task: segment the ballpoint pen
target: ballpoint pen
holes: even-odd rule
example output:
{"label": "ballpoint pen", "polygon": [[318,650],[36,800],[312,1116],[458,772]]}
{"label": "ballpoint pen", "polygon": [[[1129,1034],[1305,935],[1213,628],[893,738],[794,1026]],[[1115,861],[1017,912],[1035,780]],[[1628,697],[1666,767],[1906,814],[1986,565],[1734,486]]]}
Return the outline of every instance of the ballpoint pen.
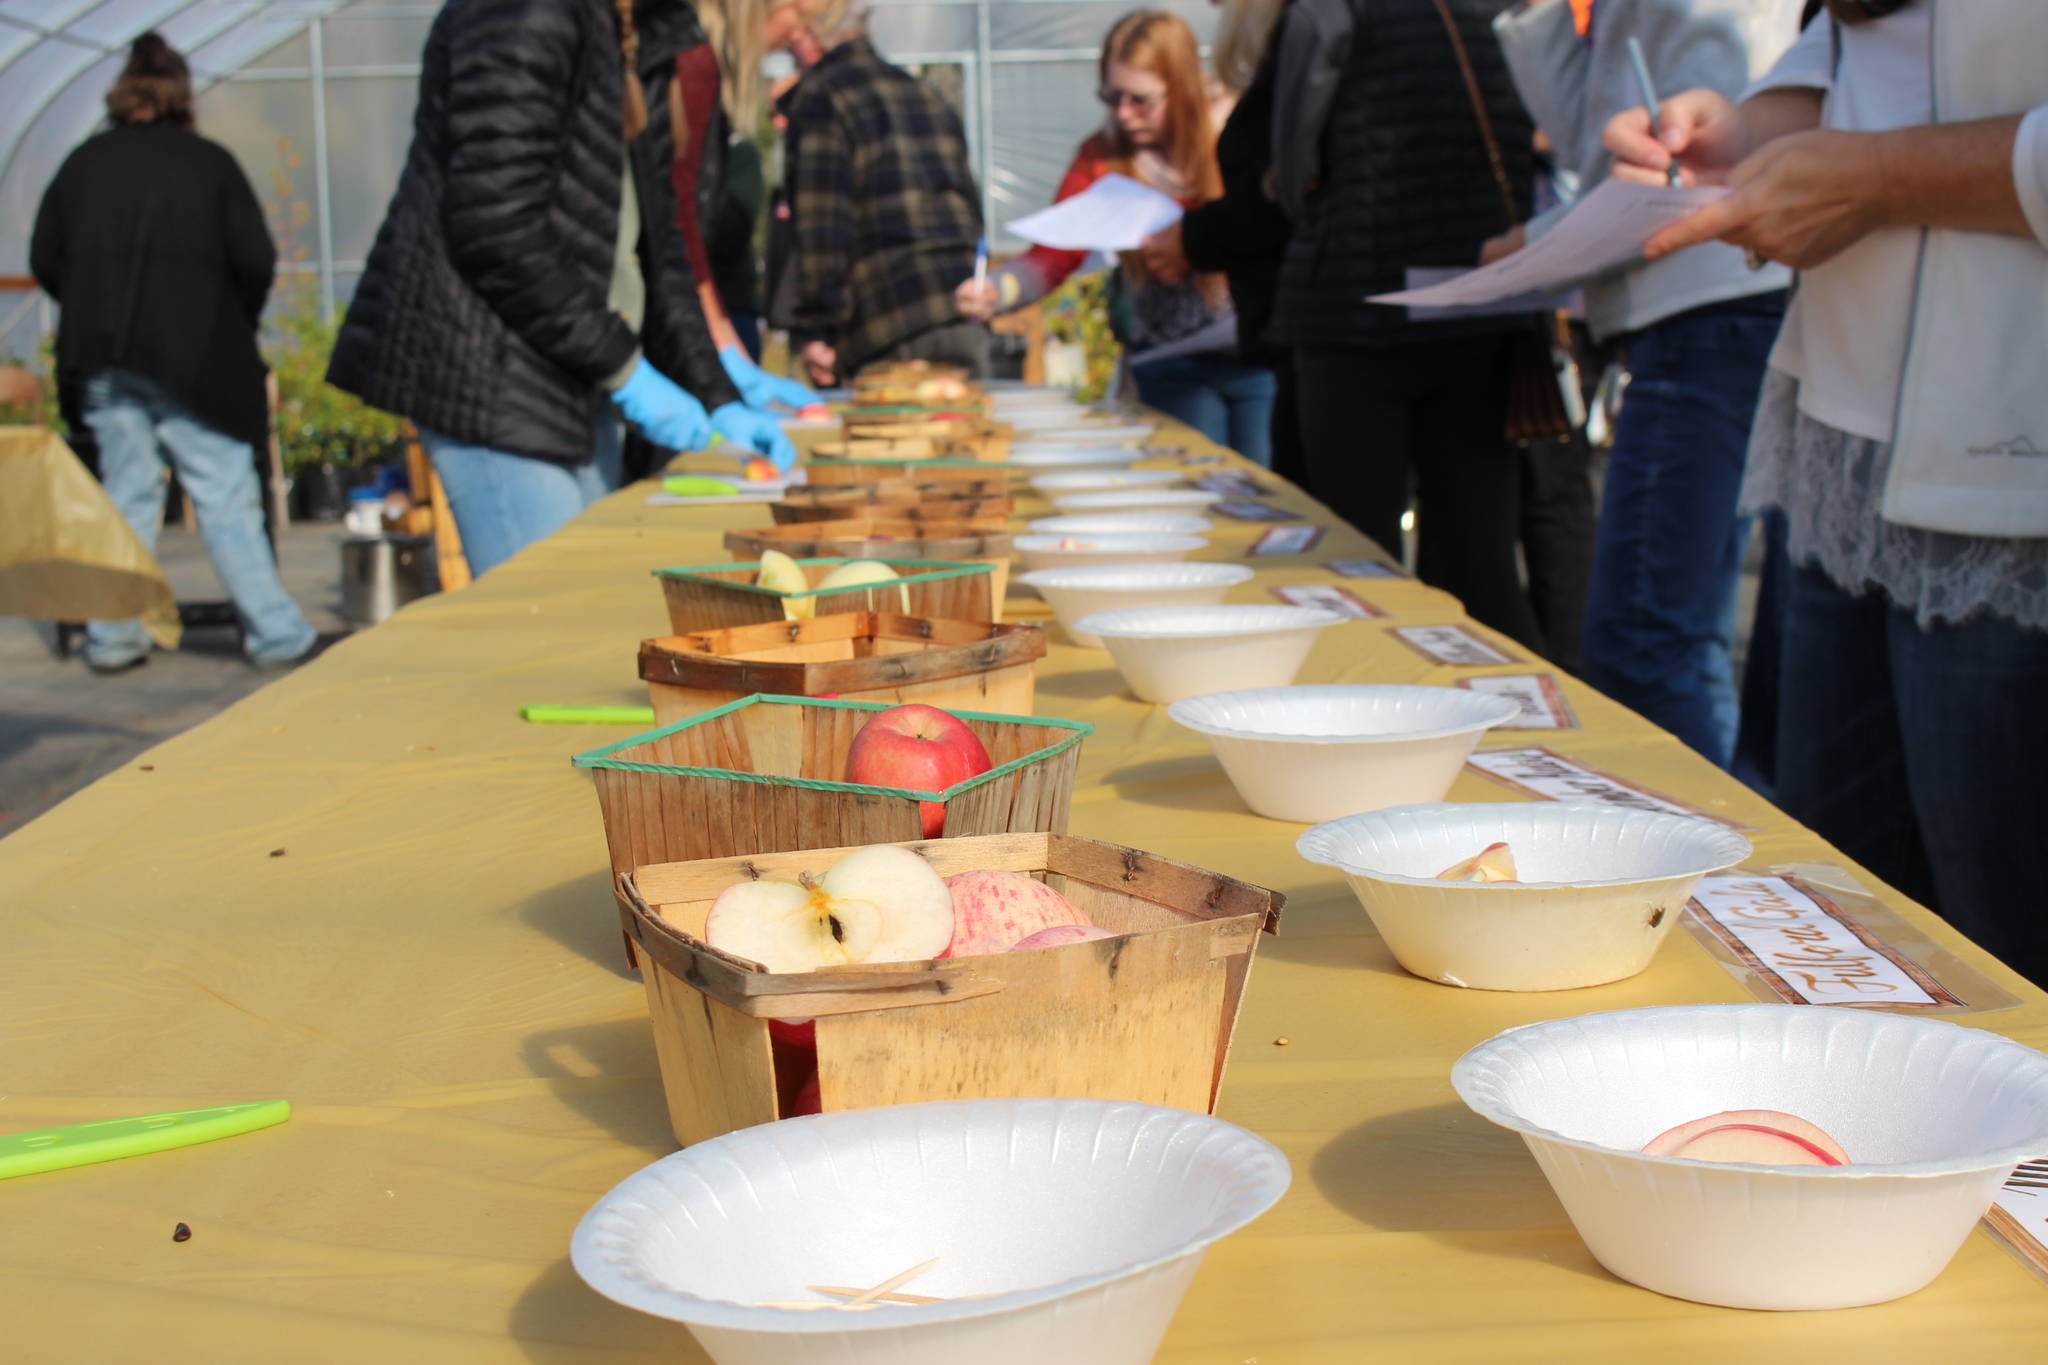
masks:
{"label": "ballpoint pen", "polygon": [[[1662,140],[1658,114],[1659,102],[1640,42],[1633,36],[1627,40],[1628,53],[1641,94],[1649,115],[1651,136]],[[1667,168],[1666,177],[1668,185],[1675,188],[1681,186],[1681,171],[1674,155]]]}

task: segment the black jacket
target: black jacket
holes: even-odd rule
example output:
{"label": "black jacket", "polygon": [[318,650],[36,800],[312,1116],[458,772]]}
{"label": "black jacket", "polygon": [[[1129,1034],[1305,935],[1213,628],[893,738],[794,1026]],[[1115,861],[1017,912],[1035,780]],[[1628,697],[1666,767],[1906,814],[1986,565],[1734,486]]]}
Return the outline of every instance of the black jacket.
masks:
{"label": "black jacket", "polygon": [[69,155],[43,197],[34,227],[29,260],[40,287],[62,306],[56,356],[61,408],[74,430],[82,429],[81,397],[85,383],[102,370],[119,367],[155,381],[218,430],[261,448],[268,432],[263,363],[255,341],[257,322],[272,282],[275,254],[258,202],[239,166],[225,149],[189,130],[157,123],[118,127],[89,139]]}
{"label": "black jacket", "polygon": [[[1366,295],[1404,289],[1409,266],[1475,267],[1482,242],[1511,226],[1449,36],[1433,0],[1299,0],[1288,9],[1277,43],[1282,49],[1274,132],[1275,161],[1287,158],[1302,130],[1287,127],[1287,108],[1300,92],[1314,90],[1314,71],[1290,71],[1288,38],[1324,12],[1324,31],[1312,46],[1320,59],[1341,62],[1314,148],[1313,185],[1304,185],[1305,203],[1283,263],[1270,339],[1297,346],[1383,346],[1524,328],[1523,315],[1410,323],[1406,309],[1365,303]],[[1509,0],[1448,0],[1475,71],[1520,218],[1527,213],[1532,183],[1533,127],[1516,94],[1490,24]],[[1331,11],[1350,20],[1348,40],[1331,41],[1327,29]],[[1280,175],[1284,203],[1291,177]]]}
{"label": "black jacket", "polygon": [[680,35],[695,21],[673,0],[638,0],[639,64],[650,122],[630,148],[643,225],[639,253],[647,288],[647,314],[640,338],[608,306],[625,150],[622,146],[623,71],[612,8],[605,0],[449,0],[428,34],[408,161],[346,318],[329,371],[329,381],[439,434],[570,465],[590,460],[592,418],[609,400],[601,386],[643,346],[647,360],[712,408],[737,398],[710,341],[676,223],[667,92]]}
{"label": "black jacket", "polygon": [[1274,348],[1261,343],[1273,311],[1282,255],[1293,230],[1290,220],[1265,193],[1264,184],[1271,163],[1271,135],[1277,44],[1270,44],[1255,77],[1236,104],[1219,135],[1216,151],[1224,189],[1223,196],[1188,211],[1181,221],[1183,251],[1198,272],[1226,272],[1237,320],[1240,356],[1252,364],[1275,364]]}

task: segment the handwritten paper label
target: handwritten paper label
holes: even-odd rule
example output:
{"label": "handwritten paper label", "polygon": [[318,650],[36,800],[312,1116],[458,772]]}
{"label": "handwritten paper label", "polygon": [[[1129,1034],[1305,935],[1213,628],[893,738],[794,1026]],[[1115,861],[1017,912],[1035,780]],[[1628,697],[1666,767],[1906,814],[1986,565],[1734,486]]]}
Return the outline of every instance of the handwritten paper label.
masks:
{"label": "handwritten paper label", "polygon": [[1203,476],[1192,483],[1195,488],[1233,498],[1257,498],[1269,494],[1272,490],[1240,472],[1232,470],[1220,470]]}
{"label": "handwritten paper label", "polygon": [[1385,615],[1384,611],[1339,585],[1329,584],[1275,586],[1271,591],[1274,596],[1285,602],[1301,606],[1320,607],[1354,619],[1366,619]]}
{"label": "handwritten paper label", "polygon": [[1301,520],[1301,514],[1276,506],[1254,500],[1239,499],[1220,501],[1212,505],[1210,510],[1237,520],[1279,522]]}
{"label": "handwritten paper label", "polygon": [[1464,689],[1510,697],[1523,709],[1516,721],[1503,724],[1494,728],[1530,730],[1579,729],[1579,723],[1553,676],[1546,673],[1506,675],[1495,674],[1457,679],[1455,685]]}
{"label": "handwritten paper label", "polygon": [[1467,766],[1525,795],[1544,800],[1592,801],[1611,806],[1707,819],[1738,829],[1752,828],[1734,820],[1711,813],[1604,772],[1580,764],[1543,746],[1520,749],[1476,751],[1467,761]]}
{"label": "handwritten paper label", "polygon": [[1397,627],[1391,632],[1405,644],[1435,662],[1455,666],[1482,666],[1515,663],[1523,660],[1492,645],[1461,624]]}
{"label": "handwritten paper label", "polygon": [[2038,1276],[2048,1280],[2048,1161],[2036,1160],[2022,1164],[2000,1189],[1984,1220],[1992,1232],[2010,1244]]}
{"label": "handwritten paper label", "polygon": [[1205,466],[1225,464],[1229,457],[1225,454],[1213,452],[1189,453],[1182,447],[1152,447],[1147,450],[1148,455],[1177,454],[1183,456],[1181,463],[1186,466]]}
{"label": "handwritten paper label", "polygon": [[1273,526],[1262,533],[1249,549],[1254,556],[1281,556],[1302,554],[1313,548],[1324,535],[1324,527],[1305,525]]}
{"label": "handwritten paper label", "polygon": [[1796,878],[1731,872],[1702,878],[1688,911],[1788,1003],[1912,1007],[1957,1007],[1964,1002],[1812,886]]}
{"label": "handwritten paper label", "polygon": [[1367,577],[1398,578],[1407,577],[1402,571],[1394,566],[1377,560],[1363,559],[1329,561],[1326,567],[1344,577],[1363,578]]}

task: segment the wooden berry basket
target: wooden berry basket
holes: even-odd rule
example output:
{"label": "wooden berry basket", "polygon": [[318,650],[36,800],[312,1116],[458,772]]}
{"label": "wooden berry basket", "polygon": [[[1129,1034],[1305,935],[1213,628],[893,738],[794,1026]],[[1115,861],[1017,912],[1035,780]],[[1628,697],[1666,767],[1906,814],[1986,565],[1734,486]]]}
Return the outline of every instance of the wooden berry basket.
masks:
{"label": "wooden berry basket", "polygon": [[679,635],[727,627],[789,620],[783,604],[790,599],[809,599],[815,603],[814,616],[863,611],[884,611],[936,619],[990,621],[999,618],[1001,601],[994,593],[994,566],[985,562],[913,561],[874,556],[898,571],[896,581],[821,592],[815,586],[833,569],[852,560],[845,557],[802,558],[797,561],[814,587],[805,593],[784,593],[758,585],[758,563],[676,566],[653,571],[664,591],[672,631]]}
{"label": "wooden berry basket", "polygon": [[878,514],[801,524],[751,528],[726,532],[722,543],[736,560],[758,560],[765,549],[777,549],[799,560],[809,556],[924,562],[937,561],[990,564],[992,572],[989,590],[997,610],[980,619],[995,619],[1005,598],[1010,561],[1014,553],[1013,537],[1001,531],[1002,522],[986,530],[962,521],[919,522]]}
{"label": "wooden berry basket", "polygon": [[821,485],[797,484],[785,489],[781,506],[835,507],[839,516],[861,515],[868,508],[876,506],[1007,498],[1009,481],[1007,475],[997,470],[987,477],[928,480],[905,478],[877,478],[866,482]]}
{"label": "wooden berry basket", "polygon": [[866,485],[892,481],[939,482],[968,482],[984,488],[999,482],[998,492],[1006,492],[1012,467],[999,459],[982,459],[968,453],[955,456],[907,457],[838,456],[831,453],[829,446],[821,446],[812,452],[805,465],[809,486]]}
{"label": "wooden berry basket", "polygon": [[[961,523],[976,530],[999,531],[1006,527],[1015,507],[1010,497],[974,498],[945,496],[922,500],[914,493],[900,499],[870,498],[857,494],[837,501],[809,500],[804,501],[786,500],[767,505],[777,524],[788,525],[834,521],[850,517],[869,516],[916,523]],[[863,486],[847,485],[852,490]]]}
{"label": "wooden berry basket", "polygon": [[1035,662],[1046,653],[1045,633],[1035,626],[927,619],[877,612],[860,612],[645,640],[639,649],[639,674],[647,684],[658,724],[668,724],[755,693],[879,702],[891,705],[915,702],[941,707],[1029,716],[1035,704]]}
{"label": "wooden berry basket", "polygon": [[853,386],[855,391],[921,381],[928,379],[948,378],[966,381],[969,377],[967,366],[951,363],[914,359],[897,361],[879,361],[863,367],[856,375]]}
{"label": "wooden berry basket", "polygon": [[983,868],[1028,874],[1058,890],[1116,938],[1028,952],[776,974],[703,943],[705,917],[718,892],[744,879],[821,873],[848,848],[647,865],[618,878],[629,933],[648,964],[643,975],[672,1129],[683,1145],[781,1117],[777,1063],[808,1062],[803,1050],[772,1044],[767,1020],[815,1018],[818,1094],[823,1111],[955,1098],[1049,1096],[1131,1100],[1213,1113],[1259,933],[1275,929],[1284,898],[1276,892],[1140,851],[1055,832],[906,842],[944,877]]}

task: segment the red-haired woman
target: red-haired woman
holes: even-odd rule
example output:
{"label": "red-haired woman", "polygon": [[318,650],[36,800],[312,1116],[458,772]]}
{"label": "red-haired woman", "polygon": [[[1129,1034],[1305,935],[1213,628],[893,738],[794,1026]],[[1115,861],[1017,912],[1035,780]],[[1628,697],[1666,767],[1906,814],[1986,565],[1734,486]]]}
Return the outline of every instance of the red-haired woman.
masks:
{"label": "red-haired woman", "polygon": [[[1196,39],[1184,21],[1169,11],[1139,10],[1120,18],[1105,40],[1099,62],[1100,96],[1108,111],[1105,125],[1082,143],[1055,196],[1070,198],[1110,172],[1128,175],[1193,208],[1223,193],[1215,152],[1216,131],[1228,108],[1211,95]],[[1270,463],[1269,423],[1276,385],[1271,371],[1245,363],[1238,353],[1227,281],[1222,274],[1198,275],[1170,283],[1154,275],[1131,252],[1122,263],[1131,308],[1125,340],[1138,358],[1131,370],[1142,400],[1262,464]],[[990,275],[985,283],[964,282],[955,295],[962,312],[978,319],[1026,305],[1052,290],[1083,264],[1089,253],[1037,246]],[[1213,347],[1146,362],[1142,351],[1203,336],[1217,338]]]}

